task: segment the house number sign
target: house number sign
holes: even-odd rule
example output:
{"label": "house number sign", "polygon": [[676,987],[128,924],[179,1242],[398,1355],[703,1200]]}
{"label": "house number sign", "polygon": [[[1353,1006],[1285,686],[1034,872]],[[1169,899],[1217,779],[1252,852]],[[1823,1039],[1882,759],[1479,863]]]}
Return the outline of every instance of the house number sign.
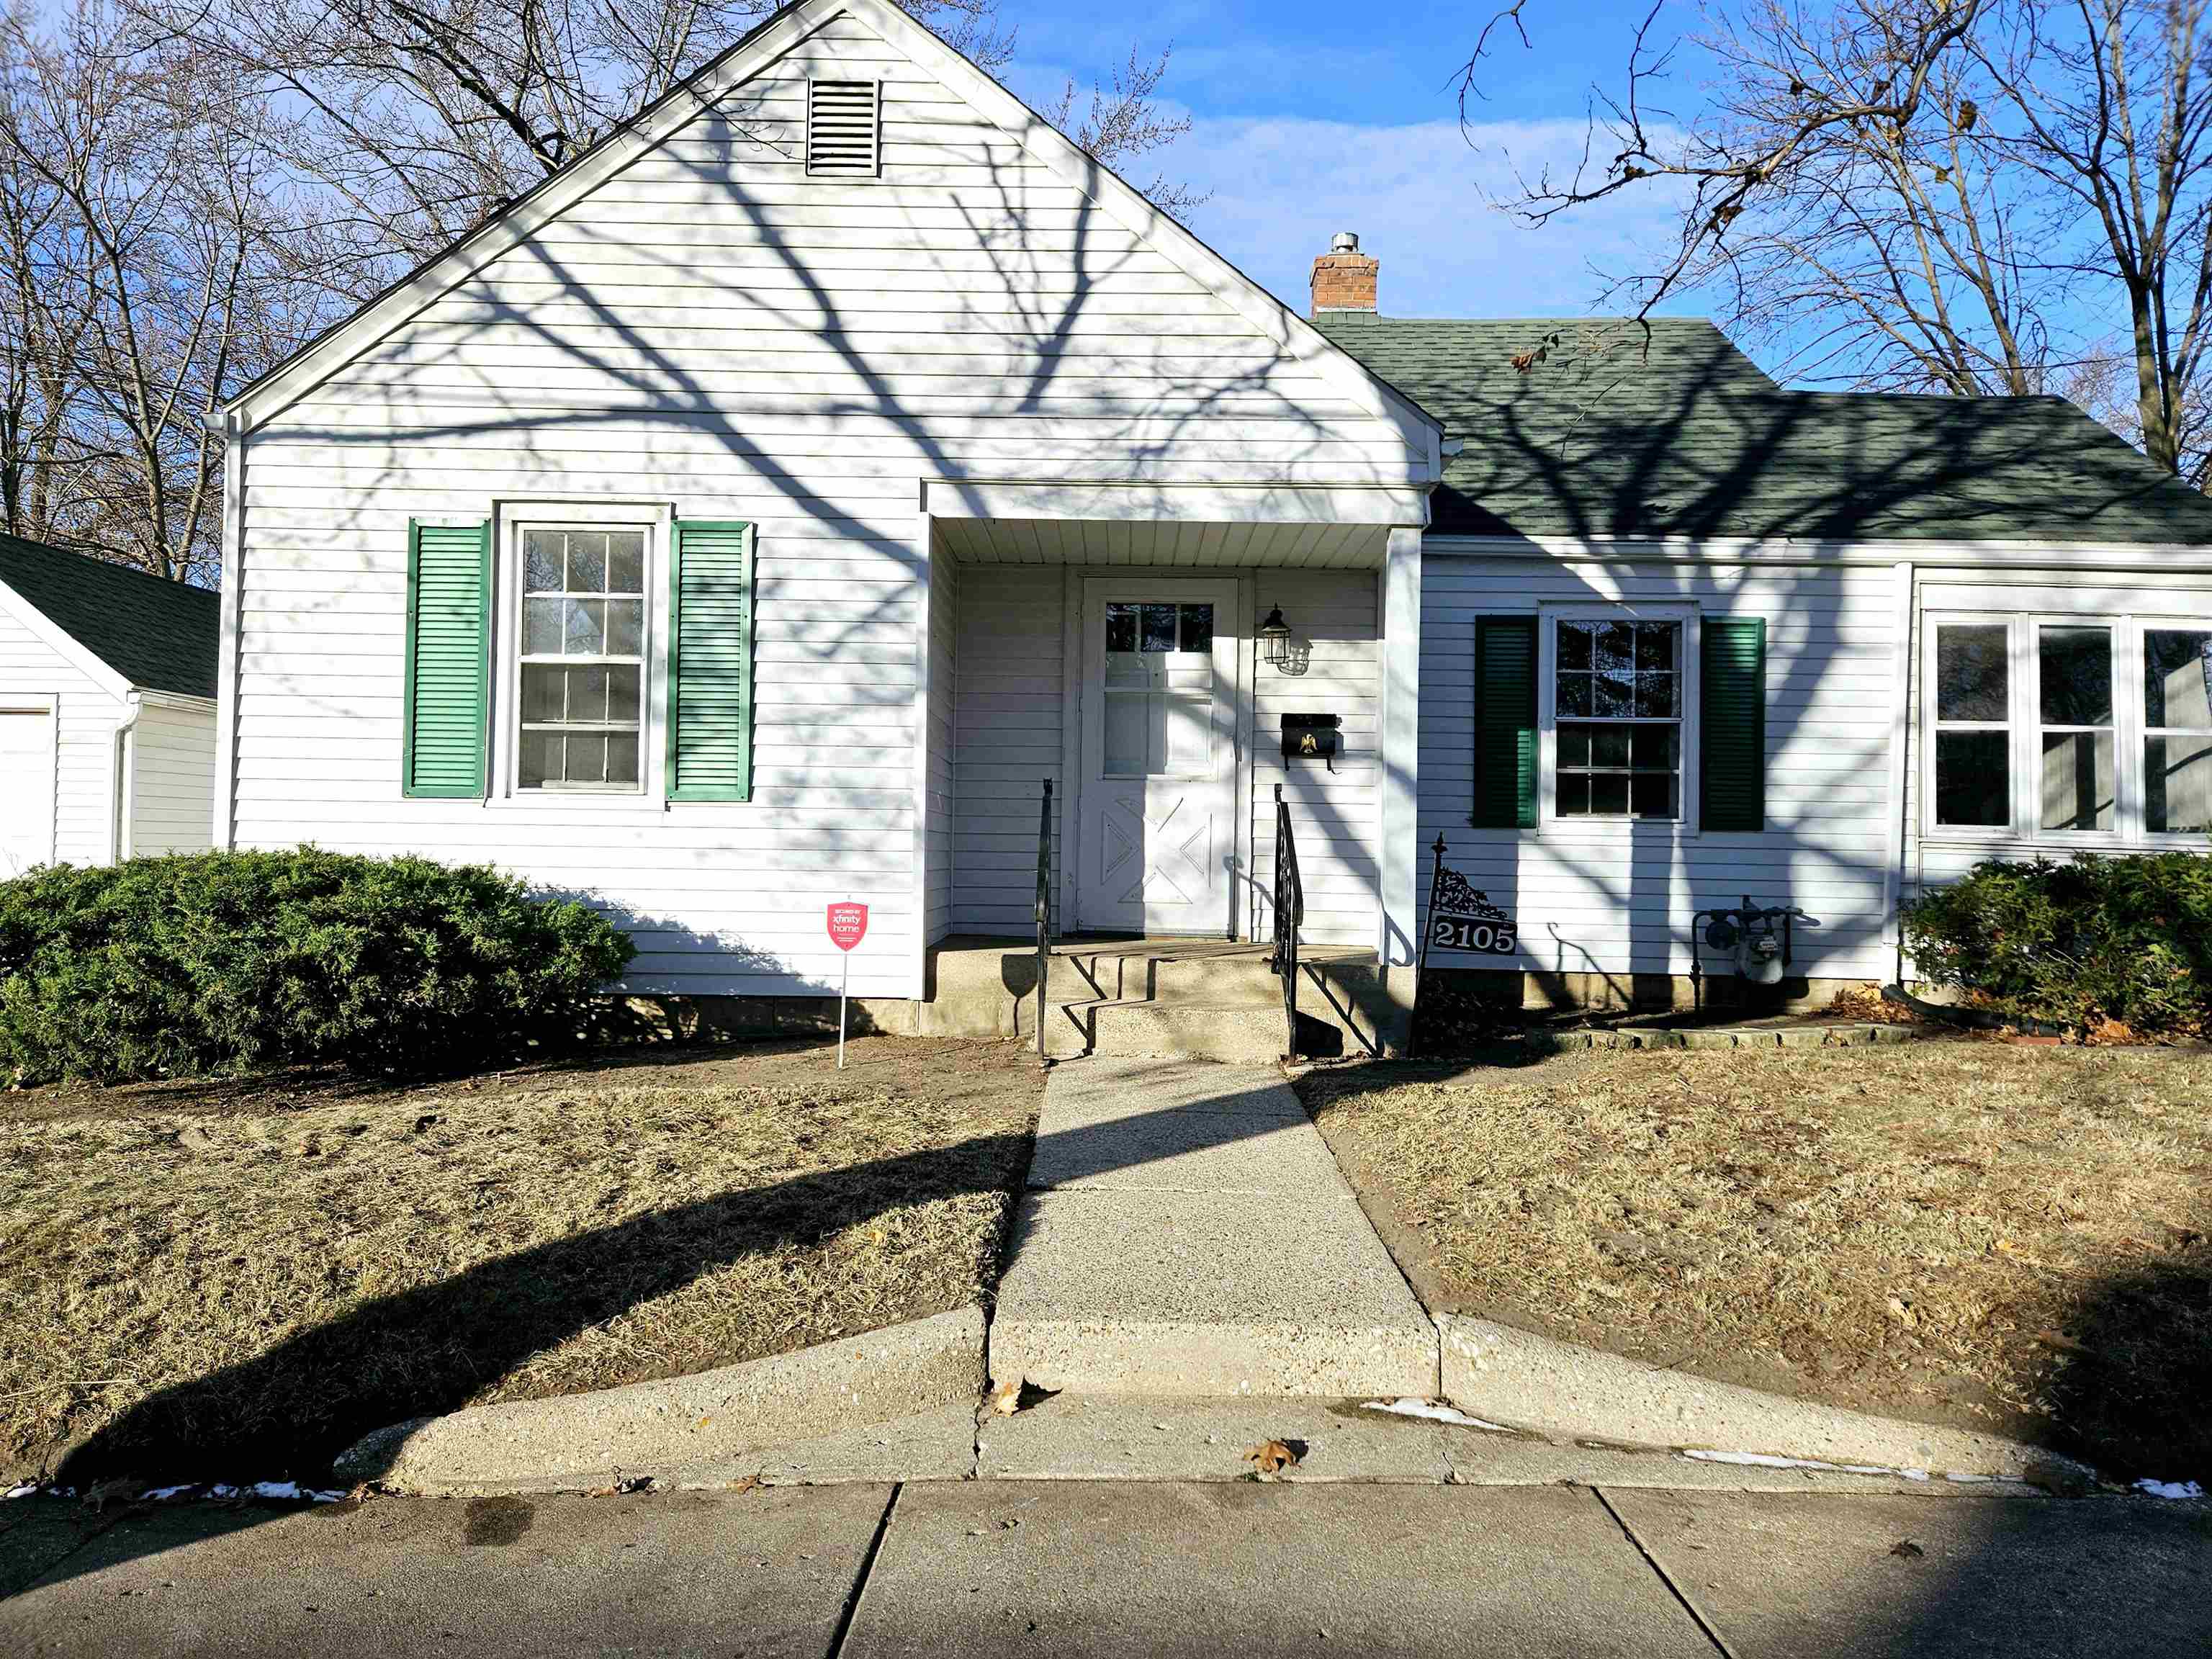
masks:
{"label": "house number sign", "polygon": [[1474,888],[1460,872],[1442,867],[1440,860],[1434,884],[1425,944],[1437,949],[1511,956],[1517,949],[1517,925],[1504,909],[1492,902],[1485,893]]}

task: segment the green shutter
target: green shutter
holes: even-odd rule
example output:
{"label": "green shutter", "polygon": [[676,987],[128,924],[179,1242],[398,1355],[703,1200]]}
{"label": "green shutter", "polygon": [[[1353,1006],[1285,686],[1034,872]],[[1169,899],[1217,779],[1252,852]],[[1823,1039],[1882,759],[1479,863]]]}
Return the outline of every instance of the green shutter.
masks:
{"label": "green shutter", "polygon": [[676,524],[671,562],[671,633],[668,654],[667,787],[672,799],[743,801],[750,799],[753,695],[753,548],[750,526],[745,523],[689,521]]}
{"label": "green shutter", "polygon": [[410,520],[403,741],[403,793],[407,797],[482,798],[486,789],[491,541],[490,523],[461,526],[422,525]]}
{"label": "green shutter", "polygon": [[1700,672],[1701,829],[1719,831],[1761,831],[1764,828],[1765,753],[1765,619],[1709,617],[1703,621]]}
{"label": "green shutter", "polygon": [[1475,755],[1473,826],[1495,828],[1536,828],[1538,823],[1537,618],[1532,616],[1478,617],[1476,623]]}

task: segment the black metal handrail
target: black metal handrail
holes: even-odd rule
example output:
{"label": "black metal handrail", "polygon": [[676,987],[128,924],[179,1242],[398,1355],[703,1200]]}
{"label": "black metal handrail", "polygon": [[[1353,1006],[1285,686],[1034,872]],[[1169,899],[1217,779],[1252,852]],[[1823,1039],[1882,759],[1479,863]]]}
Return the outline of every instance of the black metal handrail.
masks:
{"label": "black metal handrail", "polygon": [[1048,777],[1044,780],[1040,814],[1035,899],[1036,957],[1036,1045],[1041,1061],[1046,1055],[1045,1024],[1049,962],[1050,914],[1050,865],[1054,781]]}
{"label": "black metal handrail", "polygon": [[1304,896],[1290,811],[1280,784],[1273,786],[1276,816],[1273,969],[1282,981],[1289,1058],[1295,1060],[1298,1056],[1297,985],[1299,973],[1297,931],[1304,921]]}

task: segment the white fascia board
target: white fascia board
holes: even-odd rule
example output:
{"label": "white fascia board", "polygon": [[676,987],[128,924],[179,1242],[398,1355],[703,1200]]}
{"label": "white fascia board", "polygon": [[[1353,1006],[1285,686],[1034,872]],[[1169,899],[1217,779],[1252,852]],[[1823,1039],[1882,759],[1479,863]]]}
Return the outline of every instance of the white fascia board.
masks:
{"label": "white fascia board", "polygon": [[215,716],[219,706],[218,698],[143,688],[134,688],[145,706],[173,708],[185,712]]}
{"label": "white fascia board", "polygon": [[1340,484],[1226,483],[1164,484],[1136,479],[1097,480],[1068,479],[1054,482],[929,479],[924,483],[927,512],[939,520],[1152,520],[1171,518],[1194,522],[1355,525],[1419,527],[1428,522],[1429,486],[1412,483]]}
{"label": "white fascia board", "polygon": [[6,582],[0,580],[0,608],[118,701],[128,697],[133,689],[128,679]]}
{"label": "white fascia board", "polygon": [[2103,569],[2196,574],[2212,570],[2212,546],[2154,544],[2060,544],[2015,541],[1875,540],[1847,542],[1745,538],[1655,538],[1488,536],[1430,533],[1424,547],[1428,556],[1543,559],[1572,562],[1626,561],[1777,564],[1892,566],[1905,560],[1925,568],[1997,567],[2012,569]]}
{"label": "white fascia board", "polygon": [[505,253],[708,110],[716,101],[841,15],[853,16],[951,88],[1079,191],[1355,404],[1390,422],[1425,456],[1428,480],[1440,475],[1443,430],[1437,420],[1336,346],[1066,137],[987,74],[884,0],[798,0],[647,109],[632,124],[516,201],[491,222],[423,266],[227,404],[246,431],[272,417],[489,263]]}

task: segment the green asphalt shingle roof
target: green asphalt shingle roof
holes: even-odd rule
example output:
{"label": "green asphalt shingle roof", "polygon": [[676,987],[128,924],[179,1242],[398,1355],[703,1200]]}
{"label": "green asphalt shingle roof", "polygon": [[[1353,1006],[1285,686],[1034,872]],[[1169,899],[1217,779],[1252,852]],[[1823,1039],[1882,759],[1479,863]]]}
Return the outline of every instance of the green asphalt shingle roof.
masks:
{"label": "green asphalt shingle roof", "polygon": [[0,532],[0,580],[137,688],[211,697],[216,695],[220,599],[216,592]]}
{"label": "green asphalt shingle roof", "polygon": [[[1648,355],[1636,325],[1591,319],[1437,320],[1327,313],[1314,320],[1324,334],[1443,423],[1447,438],[1463,441],[1432,499],[1432,532],[1483,535],[1833,540],[1905,538],[2212,544],[2212,501],[2165,473],[2107,428],[2060,398],[1959,398],[1904,394],[1800,392],[1778,387],[1708,321],[1654,319]],[[1559,336],[1546,360],[1522,374],[1511,359]]]}

